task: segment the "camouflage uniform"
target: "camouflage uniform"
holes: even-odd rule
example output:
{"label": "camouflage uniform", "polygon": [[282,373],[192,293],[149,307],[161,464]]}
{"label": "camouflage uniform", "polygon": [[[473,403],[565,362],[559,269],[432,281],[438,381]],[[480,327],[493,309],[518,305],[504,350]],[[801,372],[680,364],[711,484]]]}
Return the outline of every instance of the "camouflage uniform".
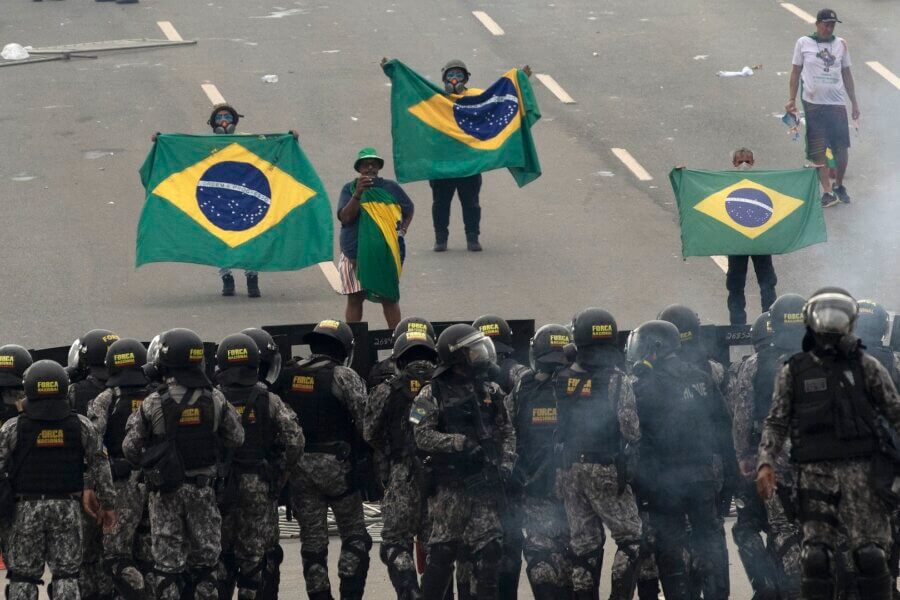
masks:
{"label": "camouflage uniform", "polygon": [[[278,387],[279,394],[297,413],[306,436],[305,451],[292,473],[290,481],[292,506],[300,527],[301,555],[307,592],[312,600],[332,598],[327,568],[328,535],[327,528],[327,509],[331,508],[337,523],[342,543],[338,565],[342,598],[361,598],[364,590],[372,541],[366,529],[361,495],[356,483],[350,442],[318,439],[322,433],[312,420],[310,425],[304,422],[304,398],[295,391],[296,371],[288,365],[282,373],[282,387]],[[330,390],[308,390],[312,393],[324,393],[325,397],[319,399],[318,406],[324,410],[336,399],[334,410],[343,412],[350,423],[342,423],[348,436],[361,434],[367,394],[364,381],[350,368],[330,362],[322,368],[332,369]],[[320,355],[309,361],[328,360]]]}
{"label": "camouflage uniform", "polygon": [[[789,462],[789,441],[783,450],[773,455],[772,464],[779,479],[779,492],[765,503],[756,495],[752,482],[746,481],[742,484],[738,519],[732,532],[742,562],[755,589],[769,594],[775,584],[783,594],[793,598],[799,594],[800,561],[800,531],[793,515],[794,471]],[[756,352],[744,361],[731,388],[733,415],[733,436],[738,460],[756,460],[757,444],[763,424],[758,420],[754,396],[754,387],[761,355]],[[764,553],[759,532],[766,532],[769,547]],[[775,573],[770,570],[770,566],[775,566]]]}
{"label": "camouflage uniform", "polygon": [[[78,573],[82,558],[81,495],[76,493],[72,499],[18,500],[8,542],[8,580],[7,597],[11,600],[38,600],[37,584],[41,583],[45,562],[53,575],[53,597],[57,600],[75,600],[79,599]],[[79,416],[81,427],[81,439],[86,465],[85,481],[90,482],[103,509],[110,510],[114,507],[115,495],[108,463],[102,451],[99,438],[87,418]],[[6,422],[0,430],[0,471],[6,471],[17,443],[17,417]]]}
{"label": "camouflage uniform", "polygon": [[[103,547],[104,561],[114,584],[120,584],[117,579],[124,579],[123,584],[134,591],[144,589],[150,582],[150,572],[141,572],[134,560],[134,549],[136,533],[147,506],[147,487],[141,482],[137,471],[132,471],[130,475],[113,479],[116,490],[116,504],[115,508],[117,517],[115,528],[109,533],[103,535]],[[121,388],[108,388],[94,399],[88,406],[87,415],[102,441],[107,435],[107,426],[117,398],[121,401],[132,401],[130,397],[124,397]],[[131,402],[131,413],[139,408],[141,400],[137,400]]]}
{"label": "camouflage uniform", "polygon": [[[859,437],[837,435],[838,442],[827,444],[825,454],[839,453],[843,456],[854,456],[845,444],[873,443],[874,433],[865,434],[867,421],[873,408],[885,417],[894,430],[900,430],[900,398],[886,370],[872,357],[864,353],[847,359],[814,352],[796,354],[778,373],[771,409],[766,419],[759,448],[758,467],[776,465],[790,432],[792,462],[796,465],[802,535],[802,589],[804,598],[825,598],[834,592],[834,575],[839,570],[835,562],[842,558],[841,546],[845,538],[857,575],[857,583],[861,598],[880,598],[888,585],[887,557],[891,544],[890,512],[875,490],[871,452],[858,458],[833,458],[818,460],[815,452],[821,451],[803,436],[807,423],[803,419],[807,413],[798,412],[798,384],[802,382],[803,409],[809,411],[824,393],[835,398],[832,407],[842,418],[832,418],[835,430],[851,425],[858,427]],[[820,379],[808,379],[820,372],[826,376]],[[844,397],[853,403],[838,401]]]}
{"label": "camouflage uniform", "polygon": [[[22,389],[6,388],[0,389],[0,427],[7,421],[18,415],[25,399],[24,391]],[[0,519],[0,554],[6,555],[9,530],[9,523],[4,519]]]}
{"label": "camouflage uniform", "polygon": [[[268,392],[259,384],[260,392],[268,394],[268,418],[271,423],[279,456],[266,460],[274,468],[271,473],[264,473],[258,465],[243,467],[233,463],[231,477],[237,477],[237,492],[232,505],[227,510],[223,509],[222,528],[222,559],[219,572],[220,589],[233,590],[229,580],[235,577],[239,589],[238,598],[255,599],[260,585],[261,575],[267,550],[271,549],[273,537],[277,543],[278,533],[277,489],[283,475],[291,471],[302,453],[304,438],[294,414],[276,394]],[[261,422],[254,414],[247,415],[243,403],[236,406],[245,424],[245,433],[249,433],[249,424]],[[220,388],[232,403],[239,404],[230,396],[228,388]]]}
{"label": "camouflage uniform", "polygon": [[[635,398],[631,384],[622,371],[614,367],[588,373],[577,363],[555,375],[561,438],[565,443],[566,462],[572,462],[566,473],[563,494],[570,532],[569,548],[573,556],[573,586],[578,597],[589,597],[598,590],[604,543],[603,525],[608,527],[617,545],[617,550],[612,566],[613,598],[630,598],[633,591],[641,537],[641,523],[632,487],[620,478],[614,455],[621,451],[620,441],[635,445],[641,437]],[[605,424],[619,433],[597,442],[616,447],[615,452],[604,457],[588,457],[569,436],[569,430],[587,416],[573,414],[573,406],[584,393],[589,380],[595,387],[586,394],[604,394],[610,411],[614,411],[614,422]],[[606,390],[596,390],[605,384]]]}
{"label": "camouflage uniform", "polygon": [[[425,597],[441,596],[451,575],[452,562],[459,556],[470,555],[473,565],[473,584],[478,598],[496,596],[498,588],[498,571],[502,550],[502,529],[499,516],[502,499],[498,493],[498,482],[490,483],[480,477],[488,472],[484,469],[498,469],[504,473],[511,473],[515,460],[515,434],[499,388],[496,384],[474,383],[451,373],[423,388],[417,398],[410,418],[413,422],[416,445],[421,452],[429,454],[431,459],[442,459],[443,465],[435,465],[434,481],[437,491],[427,500],[431,525],[427,563],[422,585]],[[481,447],[489,465],[483,469],[464,462],[462,458],[467,447]],[[451,425],[445,423],[450,401],[457,409],[465,407],[479,415]],[[456,432],[457,429],[479,428],[472,420],[481,422],[486,430],[477,434]],[[454,475],[466,467],[475,486],[469,491],[462,475]]]}
{"label": "camouflage uniform", "polygon": [[391,581],[399,595],[410,589],[418,589],[418,581],[413,553],[413,538],[420,535],[423,523],[423,490],[422,467],[415,455],[415,448],[409,416],[412,400],[420,389],[420,379],[398,377],[377,385],[370,395],[366,407],[364,427],[364,438],[388,463],[389,473],[381,505],[383,522],[381,550],[381,559],[386,564]]}
{"label": "camouflage uniform", "polygon": [[[211,468],[185,469],[185,481],[173,491],[165,493],[154,491],[149,492],[149,511],[157,597],[161,600],[177,600],[186,586],[194,585],[197,600],[209,600],[217,597],[215,570],[221,549],[221,518],[211,483],[216,474],[216,468],[214,463]],[[138,411],[129,418],[127,432],[123,445],[124,456],[134,464],[140,464],[141,457],[153,438],[159,439],[165,436],[166,416],[163,410],[163,398],[158,390],[146,398]],[[243,443],[244,434],[239,415],[218,390],[205,390],[210,393],[213,412],[213,432],[225,447],[237,447]],[[200,400],[200,389],[187,398],[188,389],[171,378],[167,379],[168,392],[179,408],[195,406]]]}

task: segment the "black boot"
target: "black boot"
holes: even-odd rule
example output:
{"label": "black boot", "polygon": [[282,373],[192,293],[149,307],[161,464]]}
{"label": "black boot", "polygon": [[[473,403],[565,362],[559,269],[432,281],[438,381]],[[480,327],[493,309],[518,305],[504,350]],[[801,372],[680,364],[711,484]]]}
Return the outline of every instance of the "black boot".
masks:
{"label": "black boot", "polygon": [[247,288],[248,297],[253,298],[259,298],[261,295],[260,290],[258,284],[258,274],[247,274],[246,278]]}
{"label": "black boot", "polygon": [[637,590],[638,600],[657,600],[660,592],[659,583],[657,579],[644,579],[637,582]]}
{"label": "black boot", "polygon": [[478,252],[482,251],[482,247],[479,242],[478,235],[467,235],[467,250],[473,252]]}
{"label": "black boot", "polygon": [[235,282],[233,277],[230,273],[222,276],[223,287],[222,290],[222,295],[227,297],[234,296],[235,292]]}
{"label": "black boot", "polygon": [[445,252],[447,249],[447,245],[448,235],[436,235],[435,243],[433,249],[434,252]]}

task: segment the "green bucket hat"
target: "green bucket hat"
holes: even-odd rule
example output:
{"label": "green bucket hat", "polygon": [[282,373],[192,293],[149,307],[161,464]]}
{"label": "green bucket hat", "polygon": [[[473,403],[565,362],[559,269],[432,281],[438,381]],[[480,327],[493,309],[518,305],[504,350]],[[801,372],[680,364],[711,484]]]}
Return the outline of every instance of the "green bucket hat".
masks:
{"label": "green bucket hat", "polygon": [[376,159],[380,164],[380,168],[384,168],[384,160],[378,154],[375,148],[369,147],[361,149],[358,153],[357,158],[354,164],[354,170],[358,171],[359,162],[365,159]]}

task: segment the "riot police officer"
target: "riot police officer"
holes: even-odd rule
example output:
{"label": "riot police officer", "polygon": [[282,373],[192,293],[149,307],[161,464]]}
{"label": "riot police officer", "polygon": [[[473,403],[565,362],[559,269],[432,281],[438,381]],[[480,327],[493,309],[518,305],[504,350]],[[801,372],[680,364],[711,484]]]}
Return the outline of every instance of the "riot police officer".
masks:
{"label": "riot police officer", "polygon": [[105,382],[108,376],[105,361],[109,346],[120,337],[107,329],[94,329],[75,341],[70,348],[68,366],[74,380],[70,386],[68,396],[74,410],[79,414],[86,415],[88,404],[106,388]]}
{"label": "riot police officer", "polygon": [[609,528],[617,545],[616,555],[612,565],[611,598],[615,600],[630,599],[634,591],[641,533],[641,524],[632,488],[626,480],[626,445],[637,443],[640,438],[639,422],[632,387],[623,370],[624,357],[617,344],[618,327],[610,312],[597,308],[588,308],[576,315],[572,327],[576,350],[575,363],[557,372],[554,383],[558,412],[558,440],[562,443],[565,466],[563,492],[570,532],[570,549],[573,555],[573,583],[577,600],[588,600],[597,596],[603,556],[603,524]]}
{"label": "riot police officer", "polygon": [[873,300],[864,299],[858,302],[859,310],[859,315],[854,328],[854,334],[858,336],[865,347],[867,353],[877,359],[888,372],[895,386],[900,386],[900,355],[887,346],[885,342],[890,323],[890,316],[883,306]]}
{"label": "riot police officer", "polygon": [[[639,487],[649,502],[649,517],[657,538],[657,563],[665,598],[688,600],[691,567],[685,559],[690,548],[704,598],[724,600],[729,596],[728,559],[722,522],[719,517],[720,505],[720,476],[724,472],[730,489],[738,474],[730,430],[730,419],[723,399],[711,375],[684,361],[678,354],[680,343],[679,330],[670,322],[658,320],[646,322],[631,333],[627,346],[627,360],[632,363],[633,386],[641,425]],[[723,495],[730,503],[731,493]]]}
{"label": "riot police officer", "polygon": [[553,373],[568,363],[563,349],[572,341],[569,329],[562,325],[549,324],[537,329],[530,343],[530,355],[531,369],[519,378],[508,402],[516,433],[518,458],[514,479],[521,485],[523,492],[523,525],[525,532],[524,552],[527,576],[536,600],[556,600],[572,597],[571,566],[566,553],[569,534],[565,511],[556,494],[557,457],[554,452],[554,436],[557,426],[557,408],[553,385]]}
{"label": "riot police officer", "polygon": [[352,360],[354,340],[350,327],[341,320],[322,320],[302,339],[311,349],[310,358],[289,362],[281,376],[277,392],[297,415],[305,436],[304,453],[291,476],[290,484],[293,508],[300,525],[301,555],[307,592],[311,600],[332,599],[327,563],[328,538],[326,512],[331,507],[341,535],[341,550],[339,564],[341,600],[359,600],[363,597],[372,541],[366,529],[357,471],[366,397],[365,384],[358,374],[347,366]]}
{"label": "riot police officer", "polygon": [[216,354],[216,371],[217,387],[240,415],[245,435],[243,445],[224,452],[217,484],[222,522],[222,550],[219,573],[219,597],[231,599],[236,584],[239,600],[252,600],[258,597],[262,582],[267,550],[271,549],[272,536],[277,536],[278,516],[276,501],[302,450],[304,440],[294,414],[280,399],[259,382],[261,354],[255,341],[248,334],[238,333],[227,336],[219,343]]}
{"label": "riot police officer", "polygon": [[162,333],[148,351],[148,357],[163,378],[164,384],[146,398],[135,415],[128,419],[126,436],[122,444],[123,453],[132,464],[141,465],[149,493],[149,507],[156,594],[160,600],[176,600],[183,594],[193,593],[198,600],[211,600],[217,597],[216,565],[221,549],[221,519],[212,485],[216,474],[220,447],[233,448],[243,444],[244,433],[238,413],[219,391],[213,388],[204,371],[204,345],[196,333],[187,329],[177,328]]}
{"label": "riot police officer", "polygon": [[[404,333],[420,333],[424,334],[432,340],[436,339],[435,331],[431,323],[427,320],[423,318],[414,316],[402,319],[395,328],[393,332],[391,341],[392,347],[396,345],[398,338]],[[377,362],[372,368],[369,373],[367,381],[368,388],[371,392],[378,385],[394,377],[397,373],[394,360],[394,354],[381,361]]]}
{"label": "riot police officer", "polygon": [[657,319],[670,322],[675,325],[679,332],[681,343],[679,354],[683,360],[699,368],[713,377],[715,383],[724,394],[726,390],[725,369],[721,363],[711,358],[702,342],[699,315],[692,309],[683,305],[674,304],[667,307],[660,312]]}
{"label": "riot police officer", "polygon": [[108,463],[101,449],[100,440],[87,418],[72,411],[66,397],[69,380],[65,370],[54,361],[42,360],[32,364],[24,374],[25,403],[23,413],[5,423],[0,431],[0,471],[8,473],[15,500],[15,509],[9,542],[7,599],[27,600],[36,598],[46,562],[53,576],[50,597],[60,600],[75,600],[79,598],[78,575],[82,551],[81,496],[89,484],[96,493],[99,508],[93,516],[108,531],[116,521],[113,506],[115,496]]}
{"label": "riot police officer", "polygon": [[142,367],[146,363],[147,351],[138,340],[125,338],[114,341],[109,347],[105,361],[108,377],[106,381],[107,388],[91,401],[87,410],[87,415],[101,439],[108,455],[112,477],[116,492],[117,525],[114,531],[103,536],[104,564],[116,590],[125,600],[139,600],[146,594],[149,585],[150,565],[137,565],[134,554],[135,536],[147,504],[146,486],[140,481],[137,472],[125,457],[122,448],[128,418],[138,410],[150,391],[150,386]]}
{"label": "riot police officer", "polygon": [[[763,421],[769,412],[776,375],[782,364],[792,355],[801,351],[805,328],[801,314],[806,299],[796,294],[783,294],[771,306],[772,341],[744,361],[732,390],[734,399],[733,436],[742,477],[749,485],[755,476],[756,454],[761,434]],[[760,522],[764,515],[769,545],[777,558],[778,589],[783,597],[794,598],[799,596],[800,559],[799,534],[792,512],[793,502],[791,498],[793,483],[792,470],[788,463],[787,453],[782,453],[774,465],[778,470],[781,483],[777,494],[761,505],[757,496],[743,492],[738,509],[739,519],[757,523],[744,529],[742,521],[733,535],[753,535],[750,530],[763,528]],[[768,577],[761,572],[750,576],[751,582],[771,596],[775,592]]]}
{"label": "riot police officer", "polygon": [[246,328],[240,332],[250,337],[256,344],[259,351],[259,360],[258,381],[263,384],[268,388],[272,388],[277,383],[282,367],[282,357],[279,348],[271,334],[264,330],[259,328]]}
{"label": "riot police officer", "polygon": [[502,550],[502,532],[499,515],[503,502],[502,485],[511,476],[515,458],[515,436],[499,387],[493,382],[496,356],[493,344],[483,333],[466,324],[454,324],[439,335],[437,346],[439,364],[430,383],[421,390],[410,414],[416,445],[431,470],[431,484],[435,489],[428,501],[431,532],[422,589],[425,600],[442,600],[451,580],[453,562],[460,556],[470,556],[474,568],[474,597],[480,600],[495,599],[498,592],[498,571]]}
{"label": "riot police officer", "polygon": [[513,357],[514,352],[512,335],[512,331],[507,321],[497,315],[484,315],[473,321],[472,326],[481,331],[493,341],[497,355],[497,363],[500,370],[497,382],[503,392],[508,394],[512,391],[516,384],[518,377],[525,374],[529,369]]}
{"label": "riot police officer", "polygon": [[25,399],[23,384],[23,376],[25,371],[32,364],[33,360],[28,350],[21,346],[13,344],[8,344],[0,347],[0,425],[19,414],[22,409],[22,405]]}
{"label": "riot police officer", "polygon": [[841,288],[823,288],[811,296],[801,311],[807,331],[803,352],[793,355],[777,374],[771,408],[766,418],[759,447],[757,487],[761,497],[770,498],[775,492],[777,476],[774,467],[789,435],[791,462],[798,471],[799,517],[802,529],[802,597],[809,600],[832,599],[837,589],[835,560],[842,560],[838,543],[846,541],[856,575],[856,586],[860,599],[887,600],[892,596],[887,557],[891,541],[890,516],[887,501],[897,502],[895,476],[898,465],[877,450],[879,437],[900,431],[900,397],[884,367],[862,349],[859,339],[850,334],[858,314],[857,302]]}
{"label": "riot police officer", "polygon": [[413,537],[422,534],[423,516],[423,479],[422,466],[417,456],[409,415],[414,400],[424,386],[429,384],[437,362],[437,353],[434,341],[425,331],[412,330],[400,334],[394,346],[392,360],[397,369],[396,376],[378,385],[372,392],[367,403],[364,433],[366,440],[387,462],[389,472],[382,502],[383,529],[380,556],[387,567],[390,578],[400,600],[416,600],[422,598],[417,578],[413,554]]}

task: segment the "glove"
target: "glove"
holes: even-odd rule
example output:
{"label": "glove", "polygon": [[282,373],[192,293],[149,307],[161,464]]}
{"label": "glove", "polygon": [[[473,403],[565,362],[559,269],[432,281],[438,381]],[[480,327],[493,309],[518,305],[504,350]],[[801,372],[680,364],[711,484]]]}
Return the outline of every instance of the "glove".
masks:
{"label": "glove", "polygon": [[769,500],[775,492],[776,484],[776,479],[774,471],[770,465],[763,465],[758,471],[756,482],[757,493],[762,500],[765,501]]}
{"label": "glove", "polygon": [[479,467],[483,465],[485,460],[485,456],[484,451],[481,446],[475,443],[470,440],[466,440],[463,449],[463,455],[466,461],[473,466]]}

